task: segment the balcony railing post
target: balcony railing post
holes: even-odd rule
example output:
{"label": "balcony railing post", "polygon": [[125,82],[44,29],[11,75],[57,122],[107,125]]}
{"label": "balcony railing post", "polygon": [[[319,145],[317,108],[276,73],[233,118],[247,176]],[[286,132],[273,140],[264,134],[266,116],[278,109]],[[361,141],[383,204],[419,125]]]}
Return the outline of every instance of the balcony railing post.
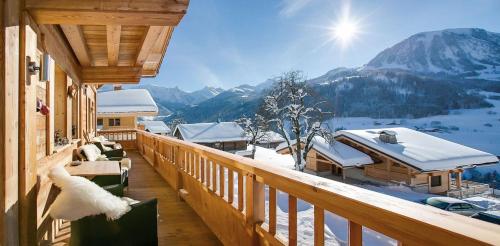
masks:
{"label": "balcony railing post", "polygon": [[259,238],[255,231],[256,231],[255,226],[259,225],[265,221],[265,197],[264,184],[257,181],[255,174],[247,174],[245,186],[246,190],[246,210],[245,214],[247,225],[252,228],[253,234],[254,245],[259,245]]}
{"label": "balcony railing post", "polygon": [[174,181],[176,191],[180,191],[183,187],[182,182],[182,173],[180,169],[181,169],[182,156],[180,146],[176,146],[174,149],[176,172],[177,174],[174,176],[176,177]]}

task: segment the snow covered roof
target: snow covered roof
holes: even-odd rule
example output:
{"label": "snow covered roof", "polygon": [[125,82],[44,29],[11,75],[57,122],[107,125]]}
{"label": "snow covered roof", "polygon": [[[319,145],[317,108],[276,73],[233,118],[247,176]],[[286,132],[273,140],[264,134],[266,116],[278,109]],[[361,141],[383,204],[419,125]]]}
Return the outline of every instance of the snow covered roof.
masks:
{"label": "snow covered roof", "polygon": [[259,143],[280,143],[285,141],[285,140],[279,133],[272,131],[261,132],[259,139],[258,140]]}
{"label": "snow covered roof", "polygon": [[[387,155],[409,165],[422,171],[448,170],[476,165],[498,162],[498,158],[491,154],[452,142],[425,133],[402,127],[395,128],[355,130],[342,130],[338,132],[338,136],[343,136]],[[388,130],[396,132],[397,144],[393,144],[382,142],[379,138],[379,131]]]}
{"label": "snow covered roof", "polygon": [[97,114],[128,114],[133,113],[139,115],[156,115],[158,112],[158,108],[155,102],[150,94],[147,90],[143,89],[128,89],[126,90],[118,90],[102,92],[97,92]]}
{"label": "snow covered roof", "polygon": [[[319,136],[315,136],[312,141],[313,146],[311,147],[327,158],[345,167],[349,167],[360,166],[374,163],[370,156],[347,145],[337,141],[331,144],[327,142],[324,138]],[[287,143],[282,143],[275,149],[278,151],[287,148]],[[291,145],[295,145],[296,141],[297,140],[293,140]]]}
{"label": "snow covered roof", "polygon": [[150,132],[158,134],[165,133],[170,133],[171,131],[171,129],[162,121],[140,121],[139,124],[141,124],[145,126],[145,130],[149,131]]}
{"label": "snow covered roof", "polygon": [[174,132],[179,131],[183,139],[187,141],[198,143],[230,142],[235,141],[247,141],[246,136],[244,130],[235,122],[221,122],[217,123],[216,122],[212,123],[207,123],[185,124],[178,124]]}

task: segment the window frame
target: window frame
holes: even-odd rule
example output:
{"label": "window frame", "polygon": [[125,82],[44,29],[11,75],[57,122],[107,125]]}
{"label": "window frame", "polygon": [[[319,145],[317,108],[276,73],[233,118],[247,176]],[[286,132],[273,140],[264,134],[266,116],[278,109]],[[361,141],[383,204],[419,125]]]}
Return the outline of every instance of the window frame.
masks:
{"label": "window frame", "polygon": [[114,127],[121,126],[121,123],[120,118],[109,118],[108,120],[108,124],[110,127]]}

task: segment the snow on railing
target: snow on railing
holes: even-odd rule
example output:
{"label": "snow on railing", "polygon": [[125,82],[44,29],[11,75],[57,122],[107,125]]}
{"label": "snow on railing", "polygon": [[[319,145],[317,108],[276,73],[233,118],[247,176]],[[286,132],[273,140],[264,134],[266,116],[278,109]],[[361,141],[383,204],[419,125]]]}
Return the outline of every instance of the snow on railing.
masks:
{"label": "snow on railing", "polygon": [[[334,243],[335,238],[326,237],[325,227],[327,215],[332,214],[346,219],[349,245],[371,244],[365,234],[369,231],[375,231],[404,244],[435,245],[475,245],[496,244],[500,241],[499,226],[386,195],[346,184],[303,173],[274,166],[273,163],[263,163],[247,158],[165,136],[161,136],[137,130],[137,148],[143,156],[172,187],[179,191],[180,197],[190,205],[225,245],[287,245],[308,244],[321,245]],[[301,217],[303,204],[315,207],[309,217]],[[283,204],[277,205],[285,199],[288,205],[283,209]],[[303,234],[304,227],[312,228]]]}

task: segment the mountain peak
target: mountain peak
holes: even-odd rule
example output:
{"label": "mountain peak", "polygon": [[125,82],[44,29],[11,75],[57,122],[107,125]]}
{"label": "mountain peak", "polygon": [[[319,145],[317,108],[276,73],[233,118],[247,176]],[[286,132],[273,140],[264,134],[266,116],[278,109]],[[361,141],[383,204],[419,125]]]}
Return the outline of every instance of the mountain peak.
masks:
{"label": "mountain peak", "polygon": [[478,28],[455,28],[436,31],[418,33],[412,36],[383,51],[368,63],[366,68],[400,69],[425,74],[435,74],[447,76],[454,76],[468,78],[475,78],[495,80],[500,80],[500,34],[491,32]]}

